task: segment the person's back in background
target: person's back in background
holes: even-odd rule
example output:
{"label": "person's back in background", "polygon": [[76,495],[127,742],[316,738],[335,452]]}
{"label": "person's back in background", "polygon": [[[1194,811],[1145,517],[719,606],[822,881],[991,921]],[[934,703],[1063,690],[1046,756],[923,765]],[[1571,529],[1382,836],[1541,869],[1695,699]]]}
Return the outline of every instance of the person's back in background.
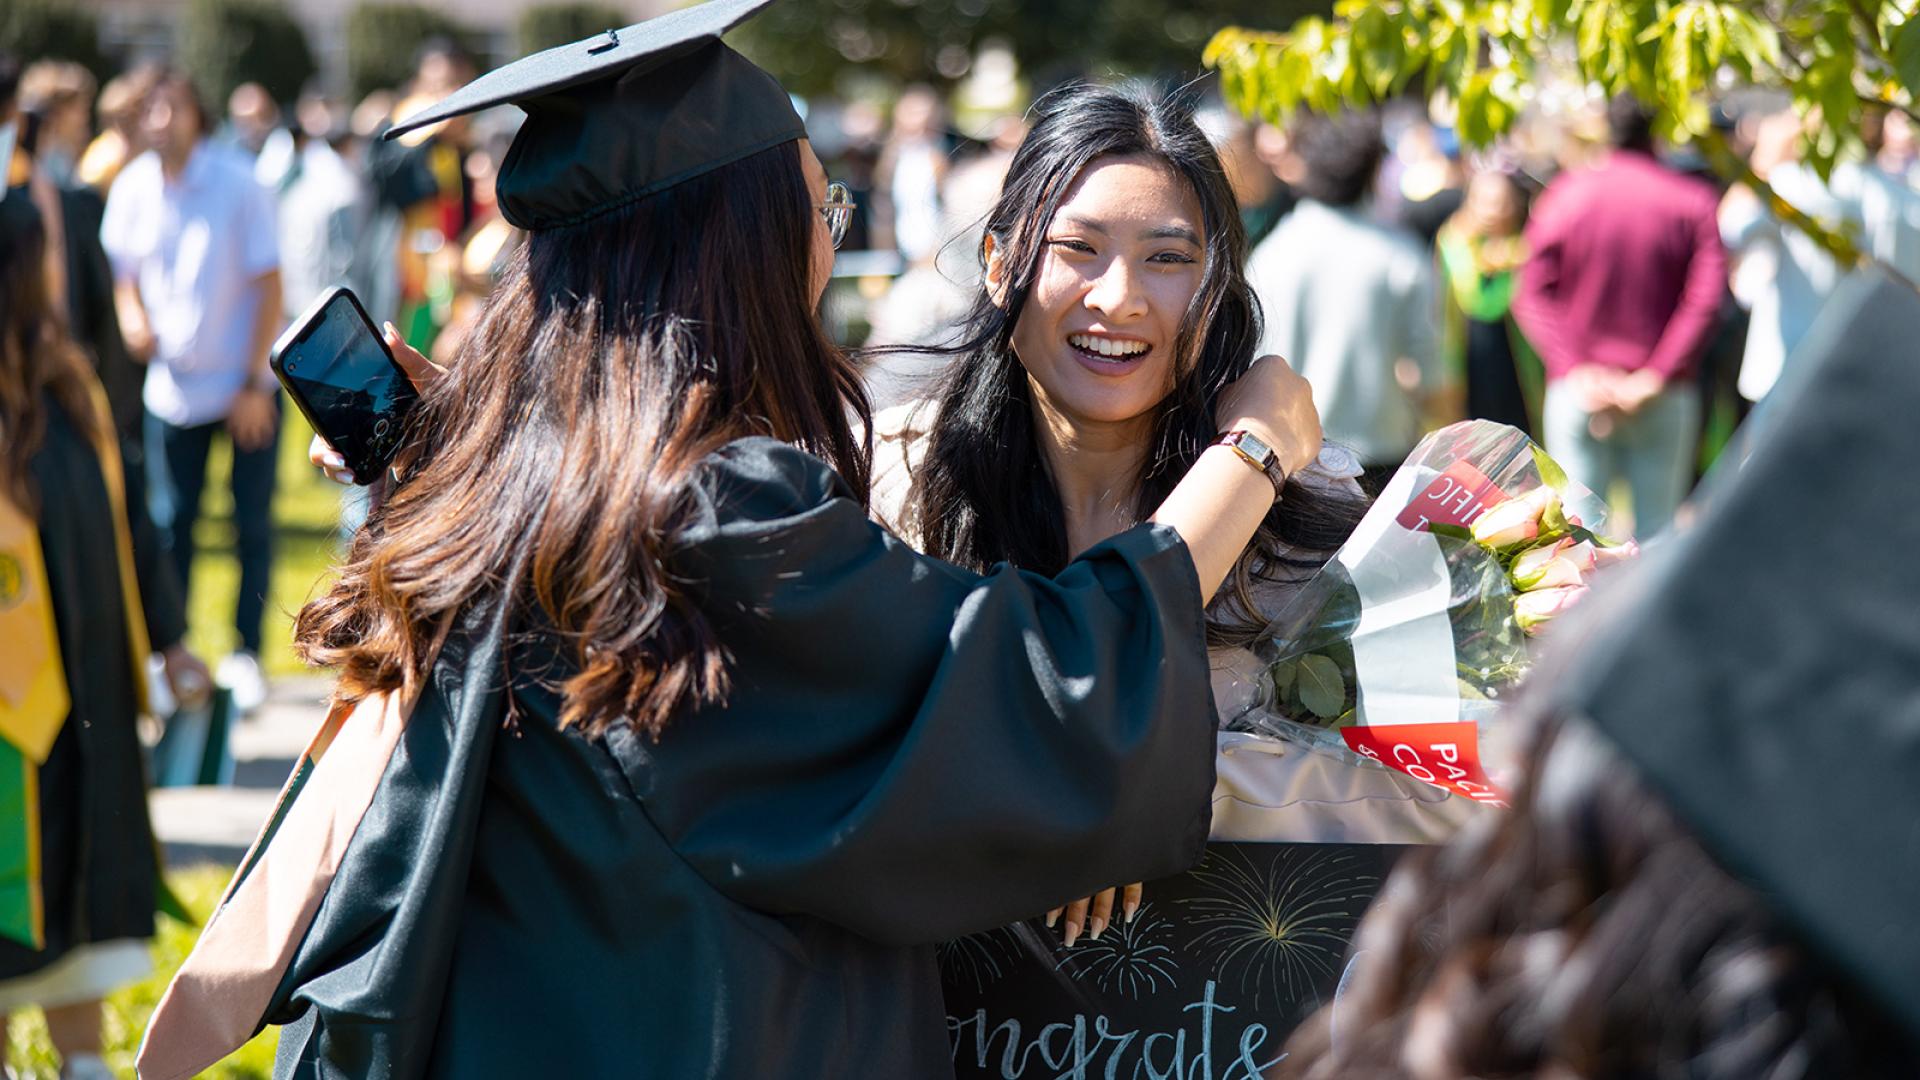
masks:
{"label": "person's back in background", "polygon": [[1513,306],[1522,328],[1541,355],[1548,378],[1543,423],[1547,448],[1574,478],[1604,497],[1618,479],[1630,486],[1635,533],[1647,537],[1665,528],[1686,493],[1699,424],[1699,395],[1691,375],[1714,327],[1726,282],[1726,261],[1717,223],[1717,195],[1709,185],[1665,167],[1654,155],[1650,116],[1640,104],[1623,96],[1610,104],[1608,118],[1613,150],[1597,167],[1561,174],[1538,199],[1526,234],[1530,253]]}
{"label": "person's back in background", "polygon": [[1311,383],[1328,440],[1353,448],[1376,484],[1398,466],[1423,433],[1422,405],[1441,380],[1432,264],[1415,237],[1373,220],[1364,205],[1385,148],[1376,115],[1357,113],[1331,119],[1303,116],[1290,133],[1291,148],[1301,162],[1300,203],[1249,256],[1248,275],[1262,307],[1266,327],[1257,353],[1280,354]]}

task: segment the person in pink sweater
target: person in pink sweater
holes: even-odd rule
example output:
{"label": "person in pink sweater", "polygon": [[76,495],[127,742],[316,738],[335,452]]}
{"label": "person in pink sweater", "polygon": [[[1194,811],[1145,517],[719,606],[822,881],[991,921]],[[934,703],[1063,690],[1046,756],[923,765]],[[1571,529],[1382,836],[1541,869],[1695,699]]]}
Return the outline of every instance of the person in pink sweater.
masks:
{"label": "person in pink sweater", "polygon": [[1542,357],[1548,381],[1543,414],[1544,442],[1573,478],[1605,496],[1620,479],[1629,487],[1634,531],[1644,538],[1664,530],[1687,491],[1700,418],[1699,393],[1692,380],[1696,362],[1713,332],[1726,280],[1726,259],[1716,224],[1717,194],[1709,184],[1666,167],[1654,156],[1651,117],[1638,101],[1622,95],[1608,105],[1612,150],[1597,167],[1562,173],[1538,199],[1526,233],[1531,256],[1522,271],[1512,312]]}

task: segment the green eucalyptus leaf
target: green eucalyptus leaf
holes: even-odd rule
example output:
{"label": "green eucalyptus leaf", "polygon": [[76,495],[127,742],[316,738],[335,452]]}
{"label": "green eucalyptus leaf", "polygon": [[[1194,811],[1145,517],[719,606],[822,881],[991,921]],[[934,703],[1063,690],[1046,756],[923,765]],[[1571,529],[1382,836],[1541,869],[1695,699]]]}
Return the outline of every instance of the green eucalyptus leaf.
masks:
{"label": "green eucalyptus leaf", "polygon": [[1910,95],[1920,100],[1920,13],[1916,13],[1893,30],[1890,44],[1895,76]]}
{"label": "green eucalyptus leaf", "polygon": [[[1761,26],[1745,12],[1737,8],[1728,7],[1721,9],[1724,20],[1724,32],[1728,47],[1741,58],[1749,72],[1767,62],[1761,40]],[[1777,50],[1777,37],[1774,44]]]}
{"label": "green eucalyptus leaf", "polygon": [[1275,662],[1269,669],[1274,695],[1276,700],[1286,694],[1294,685],[1299,665],[1296,658],[1287,658]]}
{"label": "green eucalyptus leaf", "polygon": [[1484,70],[1472,72],[1461,91],[1457,108],[1457,126],[1461,139],[1469,145],[1484,146],[1491,142],[1493,133],[1487,114],[1491,73]]}
{"label": "green eucalyptus leaf", "polygon": [[1537,444],[1531,447],[1535,467],[1544,484],[1556,492],[1564,492],[1569,485],[1570,481],[1563,468]]}
{"label": "green eucalyptus leaf", "polygon": [[1298,690],[1301,704],[1316,716],[1325,719],[1338,717],[1345,707],[1346,686],[1338,665],[1327,657],[1315,654],[1300,657],[1298,677]]}
{"label": "green eucalyptus leaf", "polygon": [[1404,42],[1399,26],[1382,6],[1369,4],[1350,24],[1356,76],[1375,97],[1384,97],[1391,87],[1399,72]]}
{"label": "green eucalyptus leaf", "polygon": [[1691,5],[1682,5],[1674,11],[1675,18],[1659,42],[1662,80],[1668,91],[1662,97],[1663,103],[1686,98],[1692,93],[1695,72],[1693,31],[1697,9]]}

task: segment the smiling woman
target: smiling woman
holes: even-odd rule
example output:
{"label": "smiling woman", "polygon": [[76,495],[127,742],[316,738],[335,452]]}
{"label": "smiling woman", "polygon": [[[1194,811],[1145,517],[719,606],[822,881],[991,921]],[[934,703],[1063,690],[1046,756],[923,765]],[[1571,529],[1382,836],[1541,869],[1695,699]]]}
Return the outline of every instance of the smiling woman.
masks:
{"label": "smiling woman", "polygon": [[[1145,450],[1156,406],[1175,386],[1175,343],[1205,273],[1202,212],[1191,185],[1161,159],[1146,154],[1106,157],[1087,168],[1073,183],[1045,235],[1039,271],[1014,327],[1012,349],[1028,376],[1041,420],[1057,436],[1109,426],[1117,444]],[[986,241],[988,284],[1004,296],[1010,268],[990,233]]]}
{"label": "smiling woman", "polygon": [[[1261,315],[1243,271],[1248,248],[1235,200],[1216,151],[1195,123],[1188,100],[1140,89],[1080,86],[1054,93],[1037,105],[1033,130],[1015,154],[982,241],[983,284],[938,396],[876,414],[872,509],[876,517],[928,553],[980,571],[1002,563],[1044,573],[1147,518],[1186,469],[1222,437],[1214,404],[1225,387],[1254,364]],[[1333,448],[1282,481],[1283,490],[1207,611],[1215,710],[1227,721],[1250,708],[1252,689],[1224,675],[1303,582],[1339,547],[1365,510],[1352,455]],[[1379,771],[1325,767],[1292,747],[1262,750],[1261,805],[1284,807],[1282,827],[1257,837],[1269,842],[1406,843],[1444,836],[1469,808]],[[1137,886],[1116,900],[1111,890],[1066,908],[1061,933],[1068,946],[1139,909]],[[1255,423],[1243,434],[1266,446],[1288,434]],[[1210,703],[1196,697],[1189,707],[1204,714]]]}
{"label": "smiling woman", "polygon": [[[877,424],[882,446],[875,462],[875,512],[930,553],[981,570],[1001,562],[1044,572],[1064,566],[1075,553],[1144,519],[1218,435],[1213,402],[1253,362],[1260,327],[1258,305],[1243,275],[1248,246],[1231,189],[1214,148],[1193,121],[1190,99],[1141,89],[1075,85],[1037,104],[1034,128],[1015,154],[983,240],[984,278],[941,394]],[[1209,637],[1215,645],[1241,644],[1265,627],[1255,592],[1310,574],[1349,533],[1365,506],[1357,496],[1312,467],[1290,482],[1210,610]],[[1282,433],[1254,431],[1263,443]]]}

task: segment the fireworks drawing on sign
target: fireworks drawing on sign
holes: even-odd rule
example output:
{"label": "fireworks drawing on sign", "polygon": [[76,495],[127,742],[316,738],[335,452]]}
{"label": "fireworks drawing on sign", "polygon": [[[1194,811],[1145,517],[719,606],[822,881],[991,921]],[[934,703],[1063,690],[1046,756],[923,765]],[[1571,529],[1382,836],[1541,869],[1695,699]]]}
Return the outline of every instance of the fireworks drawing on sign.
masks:
{"label": "fireworks drawing on sign", "polygon": [[1276,1003],[1310,997],[1318,1004],[1318,988],[1332,981],[1347,947],[1352,930],[1377,886],[1377,877],[1354,870],[1352,858],[1341,853],[1317,859],[1296,849],[1284,850],[1263,868],[1235,849],[1210,845],[1201,864],[1189,873],[1205,890],[1204,894],[1175,901],[1185,907],[1188,922],[1200,931],[1193,939],[1193,948],[1209,956],[1221,985],[1235,985],[1259,1007],[1270,994]]}
{"label": "fireworks drawing on sign", "polygon": [[970,935],[937,945],[936,958],[943,979],[957,985],[970,986],[975,993],[980,993],[1003,977],[1021,954],[1019,944],[1011,927],[1002,927],[987,932]]}
{"label": "fireworks drawing on sign", "polygon": [[1091,979],[1102,993],[1118,993],[1136,1001],[1157,991],[1162,986],[1174,986],[1179,966],[1169,941],[1173,930],[1173,922],[1152,913],[1150,903],[1141,905],[1131,923],[1118,919],[1096,940],[1084,937],[1057,962],[1054,969],[1080,981]]}

